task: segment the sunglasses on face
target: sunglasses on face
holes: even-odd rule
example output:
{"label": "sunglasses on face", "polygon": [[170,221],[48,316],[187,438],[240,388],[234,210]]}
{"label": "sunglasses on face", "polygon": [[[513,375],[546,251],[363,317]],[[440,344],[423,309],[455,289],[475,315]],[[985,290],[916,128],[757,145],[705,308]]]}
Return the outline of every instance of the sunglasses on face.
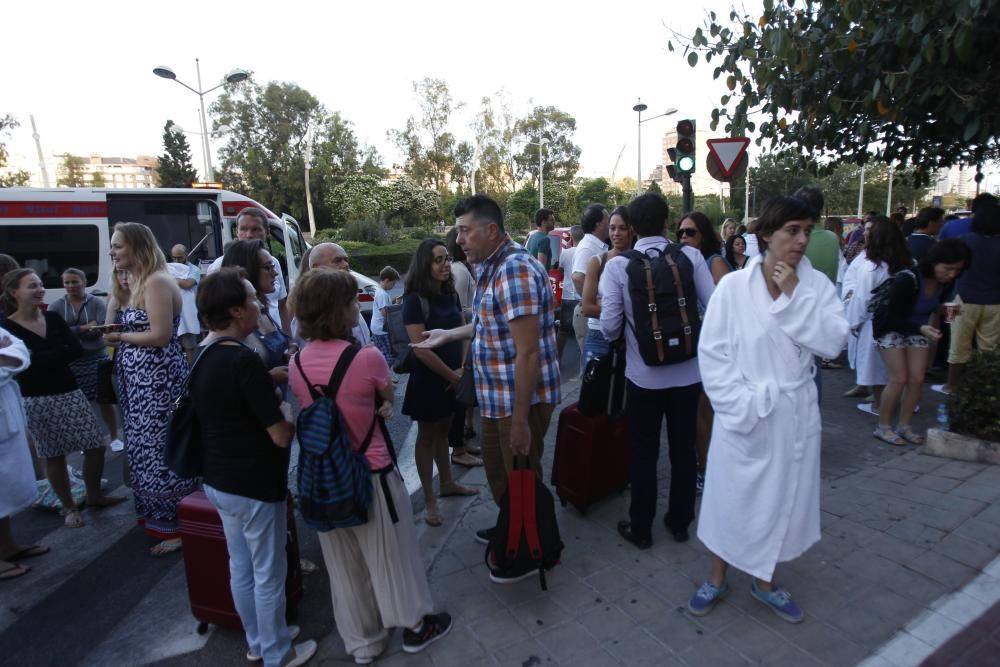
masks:
{"label": "sunglasses on face", "polygon": [[440,256],[433,257],[433,262],[436,264],[441,264],[450,263],[454,261],[452,256],[448,255]]}
{"label": "sunglasses on face", "polygon": [[696,228],[683,228],[678,230],[676,235],[679,240],[685,237],[694,237],[698,233]]}

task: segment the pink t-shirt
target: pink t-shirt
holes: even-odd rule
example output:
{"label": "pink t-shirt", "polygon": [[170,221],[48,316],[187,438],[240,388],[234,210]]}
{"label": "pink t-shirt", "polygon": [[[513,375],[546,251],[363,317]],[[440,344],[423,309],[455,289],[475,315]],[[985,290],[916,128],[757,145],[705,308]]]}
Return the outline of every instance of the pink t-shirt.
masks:
{"label": "pink t-shirt", "polygon": [[[376,347],[370,345],[362,348],[356,355],[346,373],[336,398],[337,405],[344,417],[352,447],[358,450],[372,423],[375,412],[375,399],[378,392],[390,384],[390,371],[383,355]],[[299,354],[304,372],[313,385],[326,385],[341,354],[350,345],[344,340],[324,341],[313,340]],[[376,424],[366,455],[371,469],[376,470],[390,465],[392,460],[381,430]],[[313,399],[294,361],[289,364],[289,384],[300,405],[305,408],[312,404]]]}

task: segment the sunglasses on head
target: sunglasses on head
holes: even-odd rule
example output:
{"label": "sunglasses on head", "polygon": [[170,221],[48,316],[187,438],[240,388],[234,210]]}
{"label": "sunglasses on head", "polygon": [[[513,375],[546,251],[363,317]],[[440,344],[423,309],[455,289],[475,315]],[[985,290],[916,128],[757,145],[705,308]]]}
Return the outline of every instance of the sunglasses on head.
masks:
{"label": "sunglasses on head", "polygon": [[696,228],[683,228],[678,230],[676,235],[678,239],[685,237],[694,237],[698,233]]}

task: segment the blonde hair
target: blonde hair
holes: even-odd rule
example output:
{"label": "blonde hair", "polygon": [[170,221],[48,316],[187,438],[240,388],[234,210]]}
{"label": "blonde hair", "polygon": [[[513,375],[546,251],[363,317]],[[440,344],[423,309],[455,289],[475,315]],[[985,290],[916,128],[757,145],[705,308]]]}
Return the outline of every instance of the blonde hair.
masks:
{"label": "blonde hair", "polygon": [[[133,267],[129,270],[130,280],[131,303],[138,308],[145,308],[144,291],[147,279],[156,272],[166,270],[166,258],[149,227],[140,223],[128,222],[120,222],[115,225],[114,232],[120,233],[126,245],[131,249],[134,259]],[[128,301],[119,303],[119,307],[127,306]]]}
{"label": "blonde hair", "polygon": [[128,304],[131,297],[130,283],[128,287],[124,286],[119,277],[119,272],[128,273],[125,269],[113,269],[111,291],[112,299],[115,305],[116,310],[123,310]]}

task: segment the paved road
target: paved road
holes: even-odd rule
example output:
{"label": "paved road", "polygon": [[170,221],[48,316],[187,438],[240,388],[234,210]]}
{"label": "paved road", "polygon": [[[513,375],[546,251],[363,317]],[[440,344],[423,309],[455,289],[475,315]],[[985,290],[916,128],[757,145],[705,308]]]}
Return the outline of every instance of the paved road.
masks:
{"label": "paved road", "polygon": [[[418,534],[437,604],[456,614],[454,633],[418,657],[402,655],[397,632],[381,665],[743,665],[747,664],[850,665],[865,660],[873,667],[914,665],[1000,599],[1000,469],[923,456],[914,448],[891,448],[870,437],[875,419],[855,410],[854,402],[839,396],[851,381],[848,371],[824,371],[822,476],[823,540],[796,562],[781,568],[778,579],[794,592],[809,616],[801,626],[788,626],[748,599],[746,576],[733,574],[731,595],[708,618],[694,619],[682,607],[705,571],[706,555],[696,539],[682,546],[658,533],[652,550],[639,552],[618,539],[613,527],[627,509],[627,497],[611,497],[585,514],[557,507],[565,548],[563,563],[550,574],[550,592],[540,593],[535,579],[504,587],[488,583],[482,563],[482,548],[472,541],[472,531],[494,520],[495,508],[487,497],[481,468],[464,474],[463,482],[483,487],[481,498],[444,500],[445,527],[434,530],[419,522]],[[240,634],[218,629],[199,637],[189,611],[181,555],[155,559],[144,552],[151,542],[135,529],[130,507],[122,505],[99,514],[87,512],[88,526],[78,531],[61,530],[57,516],[30,510],[14,519],[18,536],[51,544],[52,554],[32,561],[33,573],[0,588],[0,654],[3,665],[240,665],[244,648]],[[305,636],[320,639],[319,665],[349,664],[332,621],[327,580],[322,570],[309,577],[300,616]],[[408,459],[408,420],[396,417],[391,427],[403,459]],[[927,391],[915,427],[930,426],[937,400]],[[322,564],[316,537],[300,528],[304,556]],[[563,393],[572,401],[579,383],[566,372]],[[668,462],[660,457],[661,498],[667,495]],[[555,424],[547,437],[546,467],[550,466]]]}

